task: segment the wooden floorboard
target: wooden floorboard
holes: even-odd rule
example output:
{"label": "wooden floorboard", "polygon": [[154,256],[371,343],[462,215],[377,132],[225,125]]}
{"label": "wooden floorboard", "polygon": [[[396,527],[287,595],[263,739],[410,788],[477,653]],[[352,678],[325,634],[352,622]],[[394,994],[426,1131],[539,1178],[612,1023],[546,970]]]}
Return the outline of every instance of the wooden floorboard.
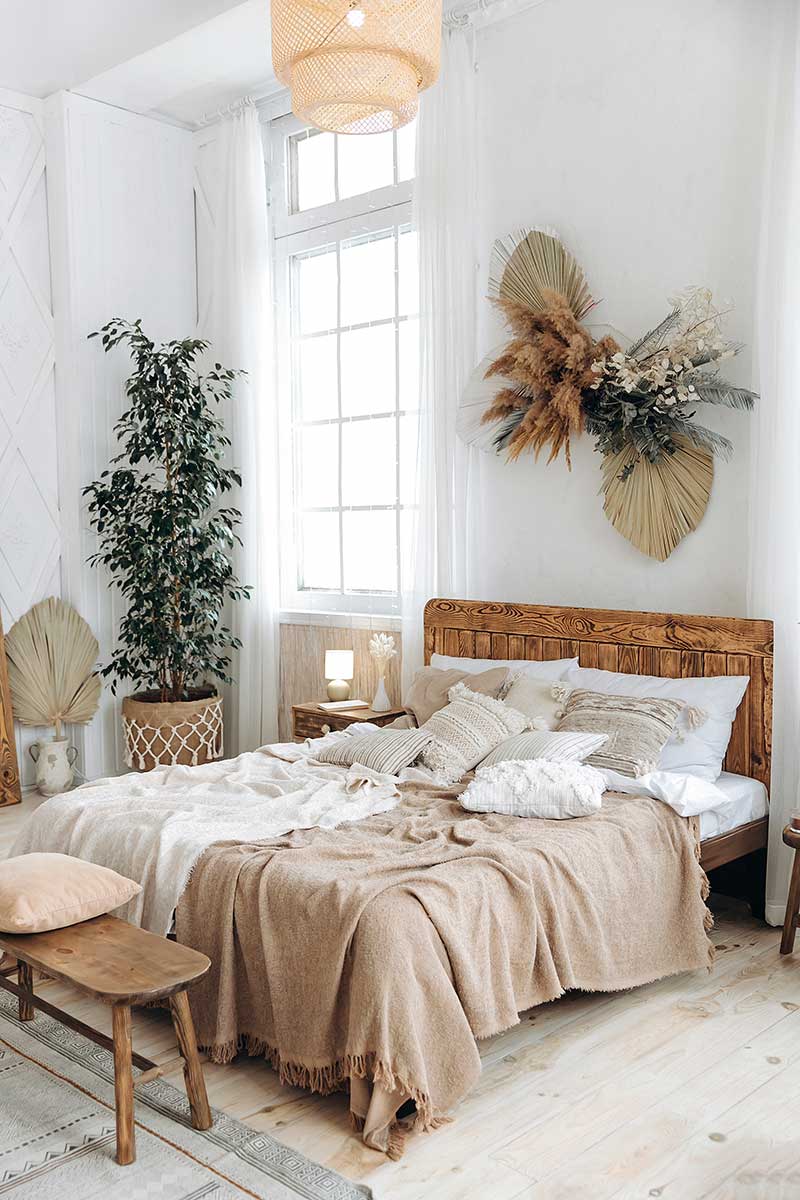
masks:
{"label": "wooden floorboard", "polygon": [[[800,1195],[800,1144],[795,1113],[800,1092],[800,957],[779,957],[778,932],[752,919],[744,905],[715,899],[717,960],[712,973],[696,972],[618,994],[573,994],[524,1015],[520,1025],[481,1044],[483,1075],[447,1125],[429,1135],[411,1136],[402,1160],[393,1163],[365,1147],[351,1132],[344,1096],[320,1097],[283,1085],[263,1060],[242,1058],[230,1065],[204,1064],[211,1104],[374,1190],[376,1200],[473,1200],[650,1200],[796,1200]],[[165,1078],[182,1088],[182,1071],[168,1014],[153,1009],[135,1011],[133,1024],[135,1049],[165,1067]],[[108,1032],[109,1010],[56,981],[37,984],[52,1003]],[[35,800],[27,796],[22,805],[0,811],[0,855],[4,855]]]}

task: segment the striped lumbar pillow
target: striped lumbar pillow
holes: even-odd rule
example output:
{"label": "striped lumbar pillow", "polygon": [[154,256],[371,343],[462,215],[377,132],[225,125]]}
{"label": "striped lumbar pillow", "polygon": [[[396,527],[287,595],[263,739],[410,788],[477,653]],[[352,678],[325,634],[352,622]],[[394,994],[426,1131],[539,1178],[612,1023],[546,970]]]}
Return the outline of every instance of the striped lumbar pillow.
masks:
{"label": "striped lumbar pillow", "polygon": [[541,759],[553,762],[582,762],[601,747],[607,740],[607,735],[581,732],[555,732],[547,730],[521,733],[505,740],[481,761],[480,767],[490,766],[503,761]]}
{"label": "striped lumbar pillow", "polygon": [[342,766],[362,765],[378,772],[396,775],[404,768],[415,763],[432,740],[432,733],[416,729],[387,730],[376,732],[346,736],[327,746],[314,755],[316,761]]}

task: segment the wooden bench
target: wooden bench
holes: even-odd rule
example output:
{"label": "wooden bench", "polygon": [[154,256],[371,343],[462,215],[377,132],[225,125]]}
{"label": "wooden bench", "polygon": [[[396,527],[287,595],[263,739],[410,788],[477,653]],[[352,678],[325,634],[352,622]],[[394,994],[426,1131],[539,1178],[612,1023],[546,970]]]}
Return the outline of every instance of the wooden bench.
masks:
{"label": "wooden bench", "polygon": [[[182,1062],[193,1128],[207,1130],[212,1123],[186,988],[207,973],[211,961],[201,953],[107,915],[61,929],[29,935],[13,935],[0,932],[0,949],[16,958],[16,965],[0,970],[0,986],[18,997],[20,1021],[33,1020],[35,1007],[114,1053],[116,1125],[116,1161],[123,1166],[135,1160],[133,1086],[163,1074],[158,1065],[133,1051],[131,1037],[131,1006],[168,999]],[[33,993],[33,970],[64,982],[112,1007],[112,1039]],[[135,1064],[142,1072],[134,1082],[132,1068]],[[17,972],[16,985],[8,976]]]}

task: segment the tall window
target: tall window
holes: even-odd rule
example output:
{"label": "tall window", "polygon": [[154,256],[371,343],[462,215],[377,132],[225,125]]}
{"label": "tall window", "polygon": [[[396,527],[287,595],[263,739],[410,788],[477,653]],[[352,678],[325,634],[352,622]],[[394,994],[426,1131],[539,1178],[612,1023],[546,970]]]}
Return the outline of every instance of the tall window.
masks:
{"label": "tall window", "polygon": [[409,227],[414,154],[414,126],[383,135],[343,137],[304,129],[293,117],[273,122],[271,178],[283,182],[272,198],[276,246],[276,289],[282,441],[282,588],[285,607],[390,614],[399,608],[401,525],[405,508],[413,502],[418,400],[418,277],[416,236]]}

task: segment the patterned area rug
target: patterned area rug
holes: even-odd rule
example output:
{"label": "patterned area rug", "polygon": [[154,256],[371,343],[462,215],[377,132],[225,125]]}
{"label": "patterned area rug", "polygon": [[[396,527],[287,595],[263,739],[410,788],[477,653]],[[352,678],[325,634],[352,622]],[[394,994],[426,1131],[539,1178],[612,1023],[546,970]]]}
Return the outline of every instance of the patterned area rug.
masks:
{"label": "patterned area rug", "polygon": [[369,1200],[372,1193],[260,1133],[214,1109],[214,1125],[207,1133],[192,1130],[185,1093],[160,1079],[143,1085],[135,1091],[137,1160],[124,1168],[115,1163],[112,1054],[38,1012],[31,1023],[21,1024],[16,1018],[16,999],[0,992],[0,1196],[18,1200],[151,1200],[245,1200],[248,1196],[266,1200]]}

